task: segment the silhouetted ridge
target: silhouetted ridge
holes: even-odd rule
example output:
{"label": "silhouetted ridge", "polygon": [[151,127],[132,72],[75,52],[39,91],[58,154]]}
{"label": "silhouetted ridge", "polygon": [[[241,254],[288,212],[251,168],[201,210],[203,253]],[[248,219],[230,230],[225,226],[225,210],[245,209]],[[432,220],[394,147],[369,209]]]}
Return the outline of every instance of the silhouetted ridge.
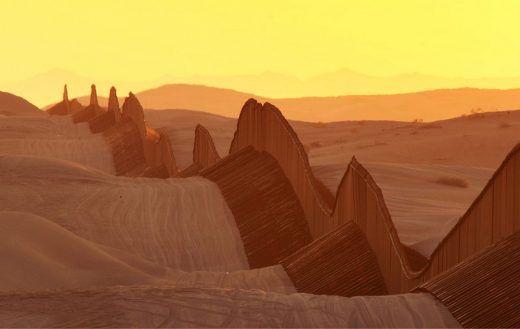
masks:
{"label": "silhouetted ridge", "polygon": [[463,327],[491,328],[520,327],[520,233],[516,233],[466,259],[456,266],[415,290],[429,292],[442,302]]}
{"label": "silhouetted ridge", "polygon": [[281,261],[281,263],[291,279],[298,292],[314,294],[338,295],[348,297],[362,295],[383,295],[387,293],[383,279],[375,256],[368,243],[364,234],[354,222],[348,222],[334,231],[315,240]]}
{"label": "silhouetted ridge", "polygon": [[0,92],[0,115],[13,115],[36,114],[42,112],[38,108],[26,100],[21,97],[5,92]]}
{"label": "silhouetted ridge", "polygon": [[300,204],[290,184],[275,160],[268,153],[256,151],[250,146],[223,159],[216,164],[202,171],[200,175],[217,183],[235,218],[251,268],[256,268],[274,265],[310,242],[311,238],[307,224]]}

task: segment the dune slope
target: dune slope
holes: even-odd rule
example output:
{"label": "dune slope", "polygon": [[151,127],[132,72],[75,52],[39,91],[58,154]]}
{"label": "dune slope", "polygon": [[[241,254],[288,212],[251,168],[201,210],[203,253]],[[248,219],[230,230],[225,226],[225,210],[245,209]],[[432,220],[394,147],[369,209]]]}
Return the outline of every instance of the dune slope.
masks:
{"label": "dune slope", "polygon": [[43,115],[42,111],[37,107],[21,97],[5,92],[0,91],[0,115],[10,116],[17,115],[27,116],[26,115],[32,116],[39,115]]}
{"label": "dune slope", "polygon": [[[171,327],[354,327],[458,327],[458,324],[451,316],[447,310],[428,294],[416,294],[375,297],[362,297],[348,298],[332,296],[316,296],[304,294],[283,295],[265,292],[230,289],[186,289],[139,287],[131,288],[120,287],[91,291],[67,291],[63,292],[13,295],[0,295],[0,324],[11,327]],[[42,298],[46,301],[45,305],[41,304]]]}
{"label": "dune slope", "polygon": [[139,269],[133,268],[112,256],[93,243],[79,237],[61,227],[42,217],[28,213],[0,211],[0,258],[2,262],[0,269],[0,291],[13,290],[28,290],[66,288],[106,285],[125,285],[150,283],[154,282],[152,277]]}
{"label": "dune slope", "polygon": [[0,154],[23,155],[37,156],[67,160],[97,169],[107,173],[114,173],[114,168],[111,151],[102,136],[92,134],[86,124],[73,125],[69,117],[52,117],[46,116],[30,117],[14,116],[12,117],[0,117]]}
{"label": "dune slope", "polygon": [[102,245],[129,251],[158,264],[179,270],[192,271],[198,270],[227,271],[248,269],[247,262],[237,228],[232,215],[216,185],[202,178],[180,179],[135,179],[106,175],[98,171],[85,169],[64,161],[32,157],[0,156],[0,184],[4,187],[0,191],[0,209],[29,212],[49,219],[84,238]]}

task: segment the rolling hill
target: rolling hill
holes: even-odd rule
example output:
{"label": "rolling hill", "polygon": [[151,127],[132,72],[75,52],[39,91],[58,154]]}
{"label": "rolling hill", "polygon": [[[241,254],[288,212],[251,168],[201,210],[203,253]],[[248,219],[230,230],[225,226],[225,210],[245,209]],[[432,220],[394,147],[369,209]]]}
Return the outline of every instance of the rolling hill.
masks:
{"label": "rolling hill", "polygon": [[41,114],[41,112],[37,107],[21,97],[5,92],[0,91],[0,115],[34,115]]}
{"label": "rolling hill", "polygon": [[[325,122],[352,120],[361,120],[432,121],[456,117],[473,113],[495,111],[506,111],[520,108],[520,89],[505,90],[464,88],[460,89],[444,89],[392,95],[355,95],[331,97],[273,98],[254,95],[234,90],[197,85],[179,84],[169,84],[135,93],[145,109],[191,109],[229,117],[238,117],[239,110],[244,102],[250,98],[254,98],[261,102],[269,102],[282,109],[284,116],[291,120],[296,120],[316,122],[320,121]],[[83,104],[88,104],[89,96],[77,98]],[[106,106],[107,98],[99,97],[100,104]]]}

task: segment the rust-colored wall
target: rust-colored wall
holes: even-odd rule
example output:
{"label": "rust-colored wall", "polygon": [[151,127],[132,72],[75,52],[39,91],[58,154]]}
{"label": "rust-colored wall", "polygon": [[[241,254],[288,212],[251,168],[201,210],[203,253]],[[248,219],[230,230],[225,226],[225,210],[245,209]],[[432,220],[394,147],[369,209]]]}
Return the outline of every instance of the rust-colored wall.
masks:
{"label": "rust-colored wall", "polygon": [[133,122],[129,120],[123,120],[103,132],[104,138],[110,147],[111,149],[116,175],[121,176],[126,176],[130,177],[141,176],[145,170],[145,162],[142,143],[140,135]]}
{"label": "rust-colored wall", "polygon": [[204,177],[214,181],[219,187],[227,203],[233,214],[241,236],[250,267],[257,268],[274,265],[308,244],[312,239],[300,204],[290,183],[274,158],[266,152],[260,152],[249,146],[227,157],[215,165],[203,170],[200,174]]}
{"label": "rust-colored wall", "polygon": [[220,157],[216,149],[212,138],[208,130],[201,125],[197,125],[195,131],[195,135],[193,153],[193,163],[199,163],[203,169],[213,165],[219,161]]}
{"label": "rust-colored wall", "polygon": [[[231,155],[249,146],[268,153],[276,160],[292,186],[301,205],[312,237],[316,239],[334,230],[349,221],[355,222],[366,236],[369,244],[375,254],[388,291],[392,293],[405,292],[444,272],[465,259],[495,242],[520,230],[520,147],[515,147],[507,157],[479,196],[454,228],[439,245],[425,266],[417,267],[424,262],[410,256],[410,252],[400,241],[380,189],[366,169],[354,159],[350,162],[334,199],[320,185],[311,170],[307,155],[297,135],[277,108],[267,103],[262,105],[251,98],[243,107],[230,149]],[[136,97],[131,93],[123,106],[122,121],[129,132],[135,131],[140,141],[130,145],[126,141],[117,150],[117,156],[125,157],[124,149],[142,147],[142,152],[131,157],[134,162],[143,157],[143,167],[158,168],[172,177],[178,172],[169,139],[146,126],[143,110]],[[218,161],[218,156],[207,130],[199,128],[195,139],[194,159],[207,167]],[[124,142],[119,133],[113,132],[110,138],[111,143]],[[138,175],[138,169],[132,169],[116,159],[126,172]]]}
{"label": "rust-colored wall", "polygon": [[[131,122],[135,128],[140,139],[140,143],[136,147],[141,148],[144,159],[144,170],[142,174],[149,173],[160,173],[160,177],[170,177],[177,174],[177,167],[170,143],[167,137],[160,134],[153,129],[147,126],[144,118],[144,114],[142,106],[134,95],[131,93],[125,100],[121,117],[119,119],[119,106],[115,103],[111,105],[108,112],[113,121],[119,126],[121,122]],[[117,97],[115,94],[115,89],[110,89],[111,98]],[[95,118],[90,121],[96,124],[96,129],[99,124]]]}
{"label": "rust-colored wall", "polygon": [[254,100],[249,100],[242,109],[229,153],[234,153],[251,144],[255,149],[268,152],[277,160],[291,183],[302,205],[313,237],[317,238],[331,231],[350,220],[355,222],[365,234],[370,245],[375,253],[389,293],[399,293],[408,291],[452,267],[462,260],[504,237],[508,236],[520,229],[520,150],[517,146],[508,156],[481,194],[455,227],[438,246],[425,266],[420,269],[400,241],[380,189],[366,169],[354,159],[349,165],[339,186],[333,207],[329,204],[317,185],[303,147],[296,134],[277,108],[267,103],[263,106]]}
{"label": "rust-colored wall", "polygon": [[362,295],[383,295],[388,294],[375,256],[369,245],[365,236],[356,223],[349,221],[334,231],[323,236],[300,249],[280,262],[291,279],[297,291],[305,293],[344,296],[348,297]]}
{"label": "rust-colored wall", "polygon": [[[75,113],[72,113],[72,119],[73,123],[88,122],[94,119],[99,116],[103,115],[106,111],[98,105],[97,93],[95,85],[92,85],[91,87],[90,104],[85,108]],[[92,130],[92,125],[91,128]]]}
{"label": "rust-colored wall", "polygon": [[316,238],[330,231],[338,225],[331,223],[330,216],[332,209],[326,198],[317,186],[304,149],[296,134],[282,115],[275,107],[267,103],[263,106],[252,99],[247,101],[242,110],[237,124],[237,128],[230,149],[231,154],[249,145],[253,145],[258,150],[264,150],[270,153],[279,163],[295,190],[304,209],[305,215],[308,221],[312,236]]}
{"label": "rust-colored wall", "polygon": [[166,171],[168,177],[176,175],[178,170],[177,169],[175,158],[168,137],[147,126],[144,118],[144,114],[142,106],[134,95],[131,92],[127,98],[126,98],[122,108],[122,121],[127,120],[132,121],[139,133],[141,139],[146,166],[149,168],[162,168],[161,170]]}
{"label": "rust-colored wall", "polygon": [[111,87],[108,111],[98,106],[96,87],[92,84],[91,89],[90,105],[83,109],[77,109],[78,101],[69,102],[66,85],[64,89],[63,101],[59,103],[49,110],[50,114],[64,115],[71,114],[73,123],[88,122],[90,129],[93,133],[103,133],[107,143],[111,146],[117,175],[134,176],[150,175],[156,177],[172,177],[178,174],[175,158],[168,137],[147,126],[144,117],[143,108],[135,96],[131,92],[125,100],[121,114],[115,88]]}
{"label": "rust-colored wall", "polygon": [[106,111],[96,116],[88,121],[89,127],[91,132],[94,133],[99,133],[104,131],[115,125],[116,121],[115,123],[114,113],[110,111]]}
{"label": "rust-colored wall", "polygon": [[520,328],[520,285],[519,281],[520,273],[520,233],[516,233],[487,248],[477,254],[462,261],[460,265],[449,270],[417,289],[418,291],[431,293],[447,307],[458,322],[465,328]]}

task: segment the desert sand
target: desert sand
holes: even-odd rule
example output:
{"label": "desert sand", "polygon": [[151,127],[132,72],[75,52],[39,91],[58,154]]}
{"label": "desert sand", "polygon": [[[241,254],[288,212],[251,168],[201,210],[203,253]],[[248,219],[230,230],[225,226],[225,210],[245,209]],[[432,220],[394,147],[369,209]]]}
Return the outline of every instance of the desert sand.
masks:
{"label": "desert sand", "polygon": [[[8,327],[26,326],[31,327],[83,327],[95,325],[101,327],[239,327],[310,327],[459,327],[445,308],[428,294],[415,294],[372,297],[360,297],[348,298],[333,296],[317,296],[305,294],[297,294],[285,295],[255,290],[182,288],[158,287],[116,287],[98,290],[51,292],[15,295],[0,295],[0,323]],[[43,306],[42,299],[46,302]]]}
{"label": "desert sand", "polygon": [[70,117],[52,117],[42,113],[42,115],[30,116],[0,116],[0,154],[40,156],[65,160],[97,169],[106,173],[114,173],[113,162],[110,149],[101,135],[95,135],[91,133],[86,123],[73,125]]}
{"label": "desert sand", "polygon": [[0,257],[3,265],[0,271],[0,291],[34,291],[52,289],[72,289],[122,285],[150,284],[190,288],[194,287],[205,288],[230,288],[253,289],[283,293],[295,293],[294,287],[280,265],[258,269],[229,272],[203,271],[183,272],[159,265],[129,252],[101,245],[80,237],[47,219],[28,212],[0,211],[1,242]]}
{"label": "desert sand", "polygon": [[[112,176],[84,167],[74,166],[68,162],[46,158],[1,156],[1,180],[4,187],[1,191],[4,210],[29,212],[51,220],[84,238],[106,246],[131,252],[156,263],[179,270],[195,271],[199,270],[228,271],[248,269],[248,265],[232,215],[215,184],[202,178],[179,179],[161,179],[129,178]],[[51,206],[62,203],[60,207]]]}
{"label": "desert sand", "polygon": [[25,115],[26,116],[42,116],[43,114],[37,107],[21,97],[17,96],[13,94],[0,91],[0,116],[10,116],[14,115],[19,116]]}

